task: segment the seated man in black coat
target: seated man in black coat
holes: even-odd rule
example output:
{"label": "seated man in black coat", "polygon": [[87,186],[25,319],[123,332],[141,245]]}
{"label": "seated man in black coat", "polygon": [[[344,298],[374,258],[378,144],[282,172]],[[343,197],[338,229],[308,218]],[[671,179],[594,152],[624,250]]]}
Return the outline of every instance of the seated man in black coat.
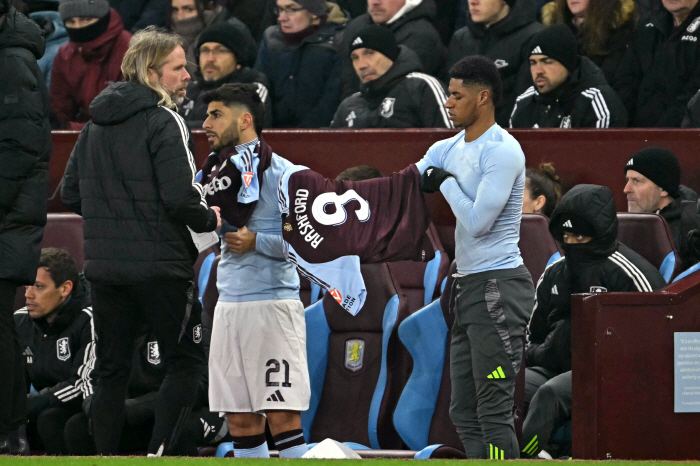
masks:
{"label": "seated man in black coat", "polygon": [[331,124],[332,128],[404,128],[453,127],[444,105],[448,97],[445,85],[431,76],[421,73],[422,67],[417,55],[410,49],[398,45],[394,36],[388,29],[377,25],[365,27],[358,32],[352,42],[350,53],[353,66],[362,83],[359,91],[344,100],[338,109]]}
{"label": "seated man in black coat", "polygon": [[529,62],[533,85],[517,98],[510,119],[510,128],[536,128],[549,127],[572,128],[594,128],[625,127],[627,123],[627,112],[620,99],[612,88],[607,84],[603,72],[590,60],[577,54],[576,37],[568,26],[563,24],[555,24],[534,35],[530,42]]}
{"label": "seated man in black coat", "polygon": [[92,394],[92,373],[95,363],[95,337],[88,281],[79,275],[76,263],[68,252],[62,249],[48,248],[42,250],[35,284],[26,288],[27,307],[17,311],[14,316],[20,343],[26,358],[26,377],[37,391],[29,394],[27,400],[28,429],[30,442],[33,448],[43,448],[47,454],[56,455],[67,453],[63,439],[63,430],[67,420],[74,414],[80,411],[83,399]]}
{"label": "seated man in black coat", "polygon": [[529,341],[527,346],[526,397],[529,407],[523,427],[523,456],[552,459],[558,455],[550,441],[555,431],[571,418],[571,295],[575,293],[628,292],[652,292],[663,287],[666,283],[656,268],[638,254],[617,241],[618,224],[613,193],[609,188],[595,185],[578,185],[565,194],[551,215],[549,229],[552,235],[562,246],[565,256],[549,266],[537,283],[535,306],[529,325]]}
{"label": "seated man in black coat", "polygon": [[627,197],[629,212],[657,213],[665,219],[670,227],[676,250],[680,253],[685,269],[697,263],[699,259],[696,255],[700,241],[700,237],[695,234],[689,238],[689,232],[700,230],[700,217],[697,211],[697,202],[693,200],[686,200],[683,195],[688,189],[680,185],[681,170],[680,165],[674,153],[667,149],[659,147],[646,147],[636,152],[627,162],[624,168],[626,180],[624,192]]}
{"label": "seated man in black coat", "polygon": [[266,76],[260,72],[249,67],[254,64],[257,51],[255,41],[250,33],[243,25],[239,27],[229,22],[221,22],[213,25],[202,32],[197,41],[195,52],[198,63],[198,69],[195,73],[193,81],[188,84],[187,93],[188,100],[180,107],[179,112],[184,118],[189,128],[194,129],[201,129],[204,121],[207,117],[207,105],[204,101],[204,94],[208,91],[216,89],[226,83],[252,83],[258,86],[258,94],[265,106],[267,119],[265,123],[266,127],[270,125],[272,116],[271,101],[269,94],[269,82]]}

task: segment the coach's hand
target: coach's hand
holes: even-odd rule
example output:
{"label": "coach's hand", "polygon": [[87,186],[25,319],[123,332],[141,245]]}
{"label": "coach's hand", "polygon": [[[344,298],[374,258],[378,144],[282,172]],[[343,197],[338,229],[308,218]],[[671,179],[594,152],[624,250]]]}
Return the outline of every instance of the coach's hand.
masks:
{"label": "coach's hand", "polygon": [[440,190],[440,185],[448,178],[453,176],[449,172],[437,167],[431,166],[426,169],[421,178],[420,186],[422,190],[427,193],[433,193]]}
{"label": "coach's hand", "polygon": [[225,234],[224,240],[229,250],[235,253],[242,254],[255,249],[256,241],[256,233],[250,231],[245,226],[234,232],[229,232]]}

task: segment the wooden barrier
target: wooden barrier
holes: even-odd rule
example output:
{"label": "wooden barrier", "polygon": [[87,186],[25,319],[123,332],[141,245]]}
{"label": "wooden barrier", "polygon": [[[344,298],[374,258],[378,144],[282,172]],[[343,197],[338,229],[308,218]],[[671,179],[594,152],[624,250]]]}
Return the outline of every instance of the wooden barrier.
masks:
{"label": "wooden barrier", "polygon": [[572,301],[573,455],[575,459],[700,460],[700,443],[697,439],[700,413],[674,413],[674,332],[700,332],[700,273],[695,273],[657,293],[611,293],[575,295]]}

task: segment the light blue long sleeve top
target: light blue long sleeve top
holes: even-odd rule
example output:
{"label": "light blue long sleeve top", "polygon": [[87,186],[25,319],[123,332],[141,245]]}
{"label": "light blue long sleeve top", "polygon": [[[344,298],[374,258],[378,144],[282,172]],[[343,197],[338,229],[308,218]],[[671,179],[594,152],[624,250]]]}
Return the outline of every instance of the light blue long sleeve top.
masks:
{"label": "light blue long sleeve top", "polygon": [[440,189],[456,217],[455,250],[458,272],[467,275],[491,270],[515,268],[523,264],[518,245],[522,212],[522,201],[525,183],[525,156],[518,142],[505,130],[495,124],[476,140],[467,144],[464,131],[451,138],[435,143],[417,165],[421,175],[430,165],[442,168],[454,176],[443,182]]}
{"label": "light blue long sleeve top", "polygon": [[[294,265],[286,261],[282,233],[282,222],[278,204],[278,186],[283,173],[292,163],[273,153],[270,166],[264,173],[259,198],[252,215],[246,226],[251,231],[257,233],[255,250],[242,254],[232,253],[222,244],[222,254],[217,273],[217,286],[219,293],[219,300],[223,302],[244,302],[283,299],[299,299],[299,279]],[[240,154],[247,146],[256,144],[257,140],[244,144],[235,147]]]}

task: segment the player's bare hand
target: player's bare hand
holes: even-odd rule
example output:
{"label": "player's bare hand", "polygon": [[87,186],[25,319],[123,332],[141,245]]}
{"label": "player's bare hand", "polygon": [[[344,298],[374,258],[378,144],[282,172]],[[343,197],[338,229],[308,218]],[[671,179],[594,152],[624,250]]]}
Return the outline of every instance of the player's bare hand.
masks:
{"label": "player's bare hand", "polygon": [[235,253],[242,254],[255,249],[256,241],[256,233],[250,231],[245,226],[234,232],[227,232],[225,235],[224,240],[229,250]]}
{"label": "player's bare hand", "polygon": [[216,229],[221,228],[222,222],[221,223],[220,207],[216,206],[210,206],[211,209],[215,211],[217,219],[217,225]]}

